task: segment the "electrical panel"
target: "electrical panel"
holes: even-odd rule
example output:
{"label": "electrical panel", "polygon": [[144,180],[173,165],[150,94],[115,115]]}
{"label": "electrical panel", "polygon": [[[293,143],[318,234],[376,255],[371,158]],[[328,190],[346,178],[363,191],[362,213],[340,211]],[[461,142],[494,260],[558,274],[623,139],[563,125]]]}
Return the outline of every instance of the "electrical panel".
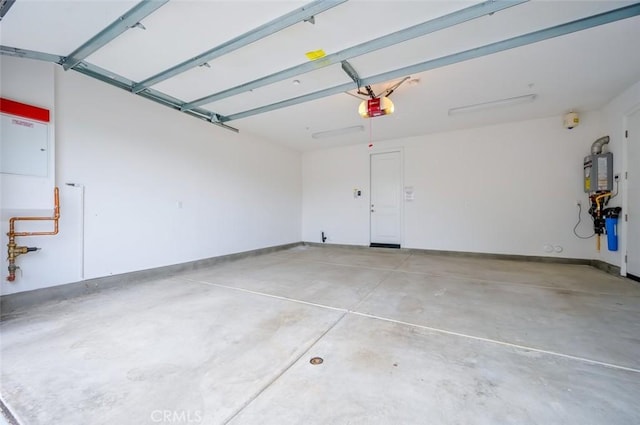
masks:
{"label": "electrical panel", "polygon": [[613,155],[610,151],[602,154],[592,155],[585,156],[583,165],[584,169],[584,192],[589,193],[604,191],[613,191]]}

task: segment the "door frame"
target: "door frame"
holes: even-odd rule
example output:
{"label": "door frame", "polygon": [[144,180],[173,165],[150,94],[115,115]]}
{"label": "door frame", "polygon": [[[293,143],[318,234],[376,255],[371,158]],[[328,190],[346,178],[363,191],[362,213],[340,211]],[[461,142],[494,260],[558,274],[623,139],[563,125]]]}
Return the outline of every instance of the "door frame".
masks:
{"label": "door frame", "polygon": [[400,233],[400,248],[404,247],[405,224],[404,209],[405,200],[404,199],[404,151],[403,147],[397,147],[393,148],[373,148],[369,150],[368,166],[369,170],[369,180],[368,217],[368,232],[369,246],[372,242],[372,237],[371,232],[372,226],[371,211],[372,193],[373,189],[371,163],[373,155],[398,152],[400,153]]}
{"label": "door frame", "polygon": [[[635,114],[640,112],[640,104],[637,104],[623,115],[623,126],[622,135],[623,141],[622,145],[623,167],[623,172],[628,174],[629,168],[629,149],[630,139],[625,137],[625,132],[629,130],[629,125],[630,117]],[[627,275],[627,262],[625,261],[625,257],[628,253],[628,241],[629,233],[628,223],[623,220],[619,221],[621,229],[620,235],[624,235],[620,242],[620,266],[620,273],[623,277]],[[628,179],[624,178],[622,183],[622,211],[623,215],[622,218],[624,218],[624,214],[628,214],[629,202],[629,196]],[[640,216],[637,212],[638,217],[636,219],[640,220]],[[640,136],[636,138],[640,143]]]}

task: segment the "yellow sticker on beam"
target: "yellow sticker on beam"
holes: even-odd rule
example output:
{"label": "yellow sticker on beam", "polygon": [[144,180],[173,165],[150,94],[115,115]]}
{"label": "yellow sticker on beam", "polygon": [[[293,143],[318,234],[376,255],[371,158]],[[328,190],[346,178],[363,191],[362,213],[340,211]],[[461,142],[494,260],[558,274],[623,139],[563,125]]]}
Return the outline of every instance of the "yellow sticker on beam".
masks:
{"label": "yellow sticker on beam", "polygon": [[318,49],[320,50],[310,51],[305,53],[306,57],[310,60],[317,60],[327,55],[323,49]]}

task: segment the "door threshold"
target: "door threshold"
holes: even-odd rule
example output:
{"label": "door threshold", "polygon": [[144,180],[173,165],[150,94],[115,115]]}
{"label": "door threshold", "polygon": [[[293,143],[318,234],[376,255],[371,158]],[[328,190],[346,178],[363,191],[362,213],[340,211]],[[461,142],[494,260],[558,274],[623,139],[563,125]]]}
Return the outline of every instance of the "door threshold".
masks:
{"label": "door threshold", "polygon": [[375,248],[386,248],[399,249],[401,248],[400,244],[396,244],[380,243],[372,243],[371,242],[370,247]]}

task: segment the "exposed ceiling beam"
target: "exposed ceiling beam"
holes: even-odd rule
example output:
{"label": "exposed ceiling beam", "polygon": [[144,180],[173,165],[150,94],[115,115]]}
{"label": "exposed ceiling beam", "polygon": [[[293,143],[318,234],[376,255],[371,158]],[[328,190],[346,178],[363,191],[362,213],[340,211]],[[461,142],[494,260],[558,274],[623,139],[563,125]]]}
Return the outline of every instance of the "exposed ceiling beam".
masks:
{"label": "exposed ceiling beam", "polygon": [[[527,45],[606,24],[640,15],[640,2],[635,4],[555,26],[518,36],[501,41],[434,59],[362,79],[361,85],[371,85],[384,82],[409,75],[419,73],[484,56]],[[337,86],[245,111],[226,116],[222,121],[231,121],[306,102],[348,91],[354,88],[354,83],[346,83]]]}
{"label": "exposed ceiling beam", "polygon": [[194,57],[170,68],[142,81],[134,85],[133,92],[138,93],[146,88],[173,77],[188,70],[243,47],[282,30],[300,22],[308,21],[316,15],[334,7],[347,1],[348,0],[317,0],[286,14],[226,42]]}
{"label": "exposed ceiling beam", "polygon": [[72,69],[75,71],[124,90],[130,90],[133,82],[127,78],[111,72],[98,66],[85,62],[81,62]]}
{"label": "exposed ceiling beam", "polygon": [[48,62],[52,62],[57,64],[61,64],[65,57],[47,53],[23,49],[7,46],[2,45],[0,48],[0,55],[10,56],[15,57],[38,60]]}
{"label": "exposed ceiling beam", "polygon": [[15,2],[15,0],[0,0],[0,20],[2,20],[9,10],[13,5]]}
{"label": "exposed ceiling beam", "polygon": [[[92,64],[81,62],[73,70],[101,81],[130,92],[133,85],[133,81]],[[150,88],[136,94],[140,96],[175,110],[181,111],[181,105],[185,102],[156,90]],[[218,114],[204,109],[197,108],[189,111],[182,111],[189,115],[209,122],[215,125],[235,132],[240,132],[235,128],[222,123],[227,120]]]}
{"label": "exposed ceiling beam", "polygon": [[168,2],[170,0],[143,0],[113,22],[66,57],[62,65],[65,70],[72,68],[78,64],[87,57],[102,47],[110,42],[128,29],[133,27],[144,18]]}
{"label": "exposed ceiling beam", "polygon": [[[80,62],[73,69],[73,70],[93,78],[124,90],[130,92],[134,83],[130,80],[124,77],[92,64],[85,62]],[[0,46],[0,55],[37,60],[58,64],[62,64],[64,57],[36,51],[22,49],[6,46]],[[181,105],[185,102],[153,89],[147,89],[137,94],[140,96],[181,112]],[[223,123],[225,117],[208,110],[197,108],[189,111],[182,111],[188,115],[207,121],[215,125],[235,132],[239,132],[239,130]]]}
{"label": "exposed ceiling beam", "polygon": [[326,56],[320,59],[295,66],[235,87],[213,94],[204,97],[185,104],[182,109],[189,109],[210,103],[277,82],[324,67],[329,66],[362,55],[422,36],[478,18],[529,1],[527,0],[490,0],[454,12],[375,39],[360,44]]}

